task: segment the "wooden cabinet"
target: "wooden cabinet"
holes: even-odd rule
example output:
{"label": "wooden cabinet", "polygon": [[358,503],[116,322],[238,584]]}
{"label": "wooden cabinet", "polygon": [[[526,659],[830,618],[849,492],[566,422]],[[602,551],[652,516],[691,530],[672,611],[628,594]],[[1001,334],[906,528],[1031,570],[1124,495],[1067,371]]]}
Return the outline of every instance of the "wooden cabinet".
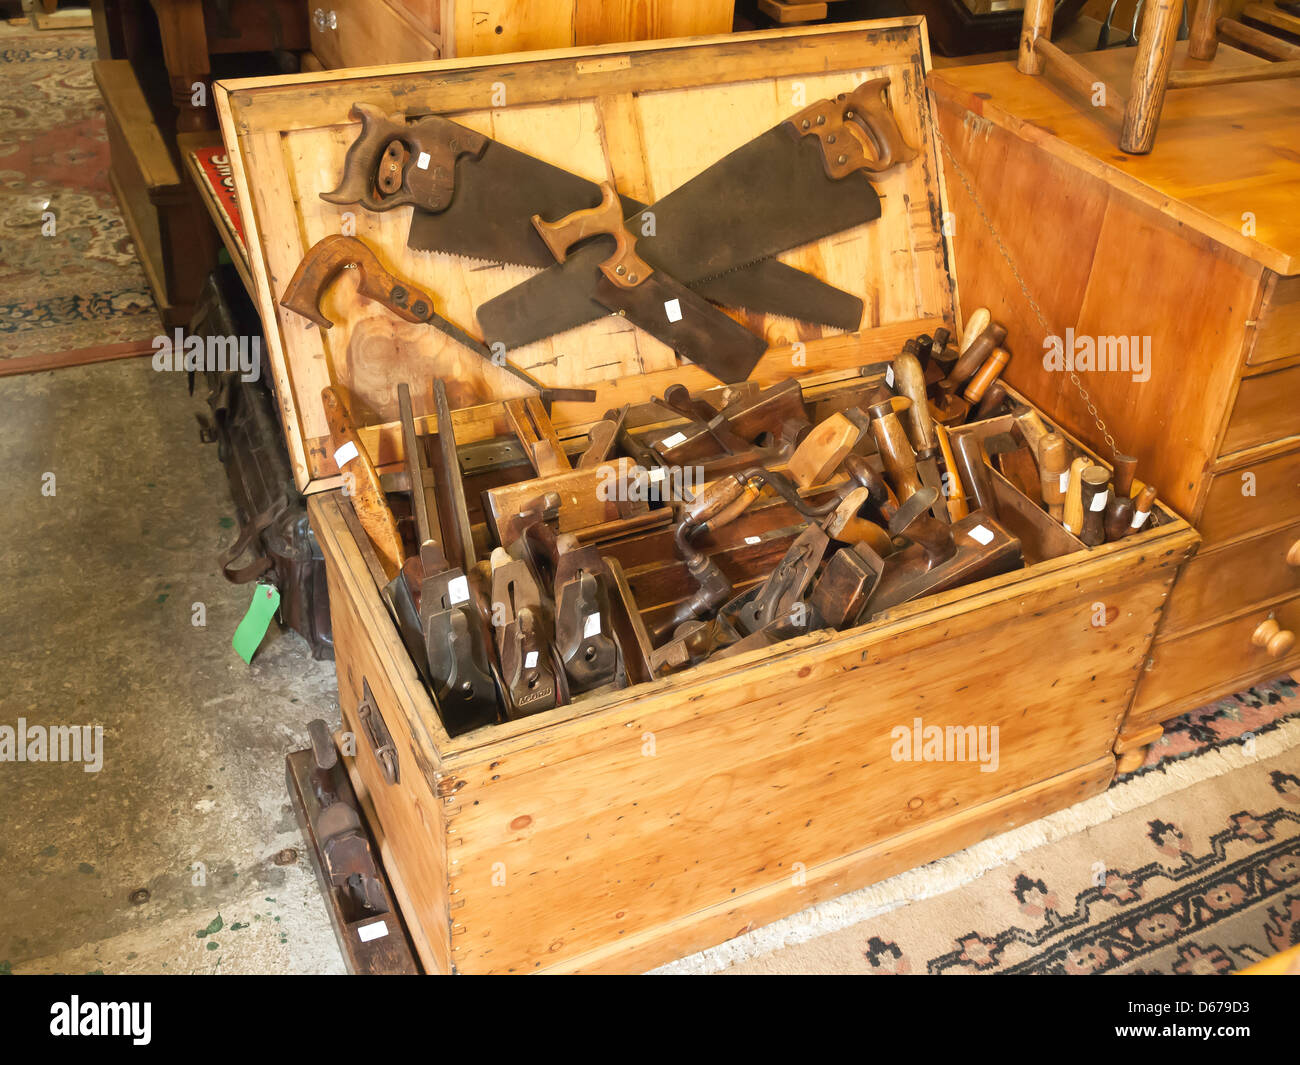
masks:
{"label": "wooden cabinet", "polygon": [[[1086,368],[1078,375],[1121,450],[1139,458],[1138,476],[1201,531],[1205,543],[1172,591],[1126,734],[1285,670],[1295,656],[1274,659],[1249,641],[1278,598],[1297,588],[1290,553],[1300,506],[1300,158],[1279,148],[1300,128],[1300,82],[1287,80],[1186,89],[1169,95],[1153,153],[1134,157],[1116,150],[1116,125],[1102,110],[1081,107],[1047,78],[1024,77],[1009,63],[941,70],[929,76],[940,129],[952,154],[944,156],[962,308],[984,305],[1008,324],[1012,359],[1005,378],[1089,443],[1104,450],[1106,442],[1068,375],[1044,361],[1043,330],[1030,302],[1037,304],[1053,334],[1143,343],[1150,359],[1142,371]],[[1077,57],[1110,85],[1127,84],[1133,49]],[[1221,45],[1214,65],[1248,65],[1259,61]],[[1205,66],[1189,60],[1179,43],[1175,68]]]}
{"label": "wooden cabinet", "polygon": [[382,0],[315,0],[310,4],[312,51],[324,68],[389,64],[443,57],[487,56],[515,52],[730,32],[735,0],[583,0]]}
{"label": "wooden cabinet", "polygon": [[[866,317],[856,334],[753,314],[745,322],[770,343],[749,379],[762,386],[798,377],[814,403],[882,376],[905,339],[952,322],[953,298],[932,119],[920,86],[929,62],[920,18],[475,60],[216,86],[290,453],[329,571],[340,701],[356,754],[346,757],[423,963],[432,972],[638,971],[725,940],[760,924],[946,854],[1105,789],[1115,770],[1114,744],[1175,574],[1198,537],[1168,509],[1154,528],[1090,550],[1064,535],[1038,537],[1029,566],[898,607],[863,627],[816,633],[451,737],[387,613],[349,518],[319,397],[327,384],[350,394],[366,450],[389,469],[403,459],[391,397],[396,381],[411,382],[419,431],[439,429],[425,397],[432,374],[458,391],[451,421],[464,449],[500,447],[505,423],[498,398],[518,394],[520,383],[426,327],[402,323],[345,284],[330,291],[327,333],[277,304],[307,247],[344,225],[343,211],[318,198],[335,184],[357,127],[347,115],[358,99],[386,111],[426,107],[545,160],[655,202],[718,158],[808,104],[855,87],[866,70],[891,78],[894,113],[917,158],[876,177],[882,216],[782,257],[865,298]],[[662,419],[649,399],[677,381],[701,389],[717,382],[646,334],[610,315],[519,351],[544,383],[591,386],[594,404],[556,403],[551,415],[560,441],[576,444],[599,413],[627,402],[633,427]],[[438,295],[440,313],[468,325],[484,299],[529,276],[528,270],[409,250],[409,211],[354,212],[357,230],[394,272]],[[792,509],[781,519],[718,529],[710,550],[739,565],[737,586],[766,572],[803,524]],[[669,610],[690,592],[682,564],[630,553],[627,575],[643,615]],[[997,744],[997,758],[908,756],[898,745],[919,724]],[[498,81],[511,85],[508,107],[493,100]]]}

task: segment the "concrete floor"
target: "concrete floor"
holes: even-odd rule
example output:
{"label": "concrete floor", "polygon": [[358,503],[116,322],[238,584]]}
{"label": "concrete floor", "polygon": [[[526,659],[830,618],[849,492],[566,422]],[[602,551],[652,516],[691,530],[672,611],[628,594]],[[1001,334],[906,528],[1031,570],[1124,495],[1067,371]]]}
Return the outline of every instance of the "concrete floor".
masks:
{"label": "concrete floor", "polygon": [[[184,374],[155,372],[146,357],[0,380],[0,455],[7,491],[0,517],[0,725],[102,725],[103,770],[88,774],[80,764],[0,762],[0,972],[339,973],[344,969],[285,788],[284,754],[307,745],[306,723],[319,715],[334,729],[340,722],[333,662],[314,662],[303,639],[273,624],[251,668],[236,656],[229,641],[251,598],[251,588],[226,583],[215,561],[235,536],[233,507],[214,446],[200,444],[193,413],[206,405],[187,396]],[[193,625],[194,603],[206,605],[206,627]],[[285,866],[274,860],[285,848],[296,853]],[[54,474],[54,495],[42,494],[47,474]],[[131,901],[144,888],[148,901]]]}

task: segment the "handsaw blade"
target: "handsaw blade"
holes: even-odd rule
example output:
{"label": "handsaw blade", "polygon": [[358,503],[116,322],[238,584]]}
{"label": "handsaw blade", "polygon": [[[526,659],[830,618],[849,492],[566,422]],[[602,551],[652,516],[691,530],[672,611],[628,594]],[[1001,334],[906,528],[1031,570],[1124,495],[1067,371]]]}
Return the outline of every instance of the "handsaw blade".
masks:
{"label": "handsaw blade", "polygon": [[744,268],[688,285],[693,290],[711,301],[728,307],[781,316],[852,332],[860,328],[864,307],[862,299],[776,259],[765,259]]}
{"label": "handsaw blade", "polygon": [[737,323],[684,285],[657,270],[644,280],[629,289],[615,284],[599,273],[594,287],[596,299],[607,309],[625,315],[631,322],[670,346],[681,357],[688,359],[726,383],[734,383],[745,380],[766,349],[766,342]]}
{"label": "handsaw blade", "polygon": [[[531,224],[533,214],[557,218],[579,209],[594,207],[602,196],[596,183],[490,139],[480,158],[461,157],[456,164],[455,191],[448,209],[436,213],[418,209],[413,212],[407,243],[413,250],[445,252],[493,262],[545,268],[554,264],[554,258]],[[646,205],[621,195],[625,217],[641,213]]]}
{"label": "handsaw blade", "polygon": [[[816,138],[797,138],[782,123],[739,148],[654,204],[654,234],[647,234],[639,214],[625,218],[629,229],[638,236],[637,250],[647,263],[687,284],[716,280],[780,253],[880,217],[880,199],[864,173],[854,173],[836,181],[827,176]],[[477,318],[489,342],[502,342],[509,350],[593,319],[592,308],[597,265],[609,255],[608,241],[597,241],[574,250],[568,257],[480,306]],[[827,318],[851,315],[840,298],[847,295],[825,286],[836,296],[821,314]],[[762,176],[767,195],[738,195],[738,190],[752,187],[755,173]],[[749,310],[760,310],[749,300],[742,301]],[[810,312],[805,309],[795,315],[802,319]]]}
{"label": "handsaw blade", "polygon": [[[545,268],[555,265],[553,257],[531,224],[531,217],[556,218],[596,204],[601,197],[597,184],[490,139],[480,158],[462,156],[456,163],[455,193],[448,209],[435,213],[417,209],[413,212],[407,243],[413,250],[446,252],[490,262]],[[761,260],[691,287],[715,302],[760,313],[769,313],[854,331],[861,322],[862,301],[808,274],[773,260]],[[589,322],[604,313],[599,305],[576,302],[556,308],[556,315],[545,323],[546,335],[553,335]],[[648,207],[632,197],[620,195],[624,218],[640,220]],[[677,263],[664,263],[662,267],[676,273]],[[507,337],[497,337],[513,348]]]}

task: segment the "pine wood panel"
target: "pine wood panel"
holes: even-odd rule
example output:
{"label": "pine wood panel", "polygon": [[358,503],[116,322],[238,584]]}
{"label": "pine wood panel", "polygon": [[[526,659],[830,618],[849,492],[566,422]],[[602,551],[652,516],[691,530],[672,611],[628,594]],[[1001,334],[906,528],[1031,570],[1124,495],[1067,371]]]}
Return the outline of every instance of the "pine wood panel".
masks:
{"label": "pine wood panel", "polygon": [[1300,591],[1300,566],[1288,563],[1288,552],[1300,551],[1300,522],[1278,530],[1199,554],[1186,565],[1171,596],[1160,631],[1161,639],[1204,624],[1207,620],[1236,613],[1250,606]]}
{"label": "pine wood panel", "polygon": [[[1082,371],[1079,376],[1123,452],[1138,456],[1141,479],[1157,485],[1163,498],[1184,515],[1196,518],[1204,489],[1204,472],[1218,453],[1218,432],[1235,390],[1249,320],[1258,299],[1260,269],[1252,262],[1218,248],[1189,228],[1170,225],[1166,217],[1085,168],[1071,165],[1031,142],[950,103],[941,93],[937,98],[938,127],[981,201],[1035,303],[1056,335],[1150,337],[1150,379],[1136,382],[1128,371]],[[1106,446],[1068,374],[1044,364],[1043,328],[961,179],[948,169],[956,256],[961,265],[960,300],[964,310],[985,305],[1008,329],[1007,347],[1013,355],[1003,377],[1095,448]]]}
{"label": "pine wood panel", "polygon": [[[1300,273],[1300,216],[1292,209],[1300,161],[1293,153],[1277,150],[1300,124],[1300,83],[1294,79],[1182,89],[1166,96],[1155,152],[1136,157],[1117,151],[1118,125],[1055,86],[1049,78],[1021,76],[1010,62],[944,69],[932,75],[929,83],[936,95],[986,118],[1153,207],[1158,212],[1283,275]],[[1129,82],[1134,48],[1076,55],[1077,59],[1121,92]],[[1259,65],[1265,61],[1221,45],[1213,69]],[[1186,58],[1186,41],[1175,48],[1174,69],[1203,69],[1206,64]],[[1247,226],[1246,211],[1252,215],[1254,226]]]}
{"label": "pine wood panel", "polygon": [[[761,34],[512,58],[471,67],[450,60],[414,71],[380,68],[219,84],[218,107],[232,151],[236,187],[250,225],[250,256],[277,381],[286,384],[285,425],[300,486],[323,487],[334,474],[317,396],[327,382],[346,387],[359,420],[392,437],[396,382],[441,374],[455,381],[454,408],[527,391],[503,370],[484,364],[432,329],[402,323],[357,297],[350,278],[334,284],[323,310],[336,324],[328,333],[274,306],[303,253],[317,239],[350,224],[391,269],[434,293],[438,312],[475,333],[475,308],[528,275],[526,268],[490,266],[453,256],[410,252],[405,245],[410,208],[375,214],[358,209],[350,215],[318,198],[336,184],[346,149],[359,127],[346,119],[349,106],[360,99],[387,109],[430,106],[507,143],[597,181],[613,173],[653,201],[710,163],[793,113],[799,85],[807,101],[849,90],[869,74],[889,73],[895,109],[905,136],[922,154],[902,171],[881,178],[882,219],[783,257],[865,298],[864,329],[847,340],[835,330],[746,313],[743,320],[773,344],[754,379],[776,380],[859,364],[905,323],[951,321],[952,298],[939,224],[943,208],[922,84],[927,57],[913,18],[844,29]],[[641,401],[670,380],[712,380],[624,320],[612,316],[513,352],[511,358],[545,382],[598,387],[597,413],[624,394]],[[556,424],[593,417],[591,410],[560,407]],[[416,414],[428,415],[428,395],[416,389]],[[495,88],[505,87],[507,107],[491,107]],[[483,424],[486,418],[470,414],[467,424]]]}
{"label": "pine wood panel", "polygon": [[1179,638],[1158,641],[1151,651],[1152,664],[1143,674],[1126,729],[1149,720],[1166,720],[1170,715],[1169,710],[1185,704],[1187,697],[1197,693],[1204,686],[1204,678],[1283,675],[1300,662],[1300,644],[1283,659],[1271,659],[1264,649],[1253,645],[1251,637],[1258,625],[1274,612],[1281,628],[1300,632],[1300,598],[1293,598],[1271,607],[1261,607]]}
{"label": "pine wood panel", "polygon": [[327,67],[345,67],[377,62],[397,63],[433,60],[440,57],[440,41],[436,27],[416,17],[402,5],[390,3],[386,0],[328,0],[327,11],[333,14],[337,22],[333,28],[317,26],[309,11],[308,18],[312,53]]}
{"label": "pine wood panel", "polygon": [[1232,455],[1232,467],[1215,474],[1211,480],[1199,528],[1207,546],[1269,528],[1300,516],[1300,449],[1277,454],[1274,449],[1262,448]]}
{"label": "pine wood panel", "polygon": [[[858,849],[1047,779],[1063,766],[1093,763],[1110,750],[1137,678],[1138,661],[1130,651],[1148,642],[1177,561],[1098,576],[1079,590],[1070,584],[1007,596],[939,622],[912,626],[887,638],[871,631],[809,652],[735,671],[724,687],[687,684],[667,697],[649,694],[620,713],[604,715],[598,736],[543,738],[527,749],[469,766],[447,763],[455,791],[446,813],[458,839],[458,926],[453,950],[461,971],[526,970],[670,922],[672,918],[769,886]],[[938,725],[986,725],[1000,728],[1000,769],[986,774],[970,763],[892,761],[890,730],[917,718]],[[1092,625],[1093,602],[1119,604],[1117,618],[1102,629]],[[979,698],[1011,674],[1017,677],[1016,698]],[[1054,647],[1053,656],[1025,656],[1029,645]],[[787,689],[793,676],[806,697],[792,700]],[[523,891],[506,890],[512,880],[529,886]],[[1062,673],[1063,659],[1082,667]],[[866,883],[840,881],[840,891]],[[652,736],[656,754],[643,753]]]}
{"label": "pine wood panel", "polygon": [[1246,361],[1252,364],[1262,364],[1300,354],[1300,277],[1277,277],[1270,274],[1256,331],[1255,342]]}
{"label": "pine wood panel", "polygon": [[1300,435],[1300,405],[1296,402],[1300,394],[1300,365],[1275,372],[1245,378],[1241,382],[1220,450],[1225,455],[1286,437]]}

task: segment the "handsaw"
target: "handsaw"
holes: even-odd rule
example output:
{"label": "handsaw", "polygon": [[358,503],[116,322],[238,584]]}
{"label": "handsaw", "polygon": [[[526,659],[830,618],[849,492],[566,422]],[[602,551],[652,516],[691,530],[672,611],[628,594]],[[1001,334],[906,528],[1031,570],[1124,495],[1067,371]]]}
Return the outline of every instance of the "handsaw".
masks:
{"label": "handsaw", "polygon": [[499,356],[454,323],[435,313],[432,295],[390,273],[367,245],[356,237],[333,234],[318,241],[307,251],[286,288],[281,305],[327,330],[334,324],[320,311],[320,298],[325,288],[346,268],[356,268],[359,274],[358,293],[379,303],[405,321],[430,325],[484,359],[504,369],[537,390],[547,404],[554,400],[584,402],[594,401],[595,392],[589,389],[549,388],[516,365]]}
{"label": "handsaw", "polygon": [[679,281],[645,263],[636,253],[637,242],[623,222],[618,198],[612,186],[604,183],[600,207],[576,212],[553,223],[534,217],[533,224],[561,264],[572,246],[597,234],[614,237],[615,252],[595,265],[591,297],[607,310],[618,314],[672,347],[675,351],[728,384],[746,379],[766,348],[766,342],[734,321]]}
{"label": "handsaw", "polygon": [[[534,213],[550,219],[595,206],[600,194],[595,183],[482,135],[441,116],[411,112],[389,116],[373,106],[356,103],[349,116],[362,123],[362,133],[348,149],[340,186],[321,198],[338,206],[359,204],[377,212],[414,204],[407,244],[414,250],[446,252],[489,261],[544,268],[555,262],[528,222]],[[739,271],[736,277],[701,281],[698,288],[705,297],[730,306],[854,330],[861,322],[862,302],[858,298],[776,260],[764,260]],[[624,217],[641,216],[647,206],[629,197],[621,197]],[[677,263],[663,262],[662,267],[674,273]]]}
{"label": "handsaw", "polygon": [[[639,240],[639,253],[645,262],[689,285],[717,279],[725,302],[736,296],[725,288],[739,279],[731,272],[880,217],[880,200],[868,177],[916,155],[904,142],[891,110],[881,97],[889,79],[871,79],[849,94],[816,103],[732,152],[652,205],[654,231]],[[598,317],[592,268],[609,254],[606,247],[579,248],[567,261],[530,278],[478,308],[477,317],[486,337],[511,350]],[[624,218],[634,233],[643,227],[639,213]]]}

